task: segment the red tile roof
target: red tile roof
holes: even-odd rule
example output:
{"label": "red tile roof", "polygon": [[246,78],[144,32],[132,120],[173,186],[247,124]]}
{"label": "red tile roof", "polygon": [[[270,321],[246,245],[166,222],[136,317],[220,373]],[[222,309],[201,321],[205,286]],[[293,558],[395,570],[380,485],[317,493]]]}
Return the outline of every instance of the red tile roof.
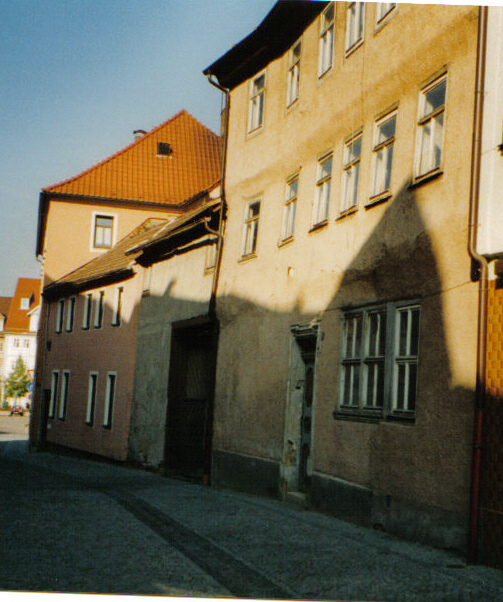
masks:
{"label": "red tile roof", "polygon": [[0,315],[2,315],[6,318],[7,318],[12,300],[12,297],[0,297]]}
{"label": "red tile roof", "polygon": [[[179,205],[202,189],[206,189],[219,180],[220,176],[221,146],[220,138],[199,122],[186,111],[182,110],[167,121],[139,138],[122,150],[80,174],[63,182],[43,189],[42,193],[97,197],[107,199],[118,199],[154,203]],[[169,144],[173,152],[168,156],[157,155],[158,146],[160,142]]]}
{"label": "red tile roof", "polygon": [[[5,326],[5,332],[29,332],[30,318],[28,315],[30,311],[40,304],[40,293],[41,279],[19,278],[17,284],[14,296],[11,303],[9,312]],[[30,301],[28,309],[21,309],[21,299],[28,298]]]}

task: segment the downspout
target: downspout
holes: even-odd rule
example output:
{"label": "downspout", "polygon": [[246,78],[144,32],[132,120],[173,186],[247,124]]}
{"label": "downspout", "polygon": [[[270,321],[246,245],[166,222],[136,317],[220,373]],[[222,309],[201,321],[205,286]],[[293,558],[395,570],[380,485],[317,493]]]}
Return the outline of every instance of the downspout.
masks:
{"label": "downspout", "polygon": [[216,313],[216,303],[223,245],[226,206],[225,189],[226,162],[230,104],[230,91],[212,79],[212,75],[208,74],[208,82],[225,94],[224,118],[221,126],[222,148],[220,190],[221,201],[219,214],[218,229],[214,231],[209,225],[209,219],[205,221],[206,230],[217,237],[217,256],[213,276],[211,293],[208,310],[208,315],[214,327],[212,339],[214,363],[211,404],[208,414],[206,428],[206,438],[203,477],[203,485],[209,486],[211,482],[213,431],[213,413],[215,394],[218,341],[218,325]]}
{"label": "downspout", "polygon": [[487,325],[488,271],[488,263],[485,257],[477,252],[477,230],[479,207],[479,197],[481,154],[481,147],[486,49],[488,7],[480,6],[479,11],[475,99],[472,151],[468,243],[468,251],[473,263],[478,267],[479,280],[478,309],[477,356],[473,444],[469,534],[468,551],[468,562],[473,563],[477,562],[478,556],[480,498],[480,485],[482,458],[484,404],[486,389],[486,347]]}
{"label": "downspout", "polygon": [[219,278],[223,244],[223,240],[224,218],[226,210],[225,185],[226,165],[228,134],[230,103],[230,91],[222,86],[212,78],[211,72],[207,77],[210,84],[222,92],[225,96],[225,102],[222,138],[222,151],[221,168],[220,189],[221,203],[220,207],[218,229],[217,231],[211,229],[206,222],[207,231],[217,236],[217,252],[215,268],[213,277],[211,293],[208,312],[211,318],[216,318],[216,298]]}

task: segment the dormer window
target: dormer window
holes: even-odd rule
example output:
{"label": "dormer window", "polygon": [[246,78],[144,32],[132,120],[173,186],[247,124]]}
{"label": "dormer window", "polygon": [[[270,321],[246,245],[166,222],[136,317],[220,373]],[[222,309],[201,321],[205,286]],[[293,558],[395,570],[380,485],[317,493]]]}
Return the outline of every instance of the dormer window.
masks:
{"label": "dormer window", "polygon": [[166,142],[158,142],[157,145],[157,156],[171,156],[173,152],[173,150],[170,144]]}
{"label": "dormer window", "polygon": [[97,214],[94,215],[93,242],[93,247],[97,249],[107,249],[112,247],[113,243],[113,239],[114,217],[109,215]]}
{"label": "dormer window", "polygon": [[23,310],[29,310],[30,306],[31,298],[29,297],[27,298],[21,298],[20,305],[20,309]]}

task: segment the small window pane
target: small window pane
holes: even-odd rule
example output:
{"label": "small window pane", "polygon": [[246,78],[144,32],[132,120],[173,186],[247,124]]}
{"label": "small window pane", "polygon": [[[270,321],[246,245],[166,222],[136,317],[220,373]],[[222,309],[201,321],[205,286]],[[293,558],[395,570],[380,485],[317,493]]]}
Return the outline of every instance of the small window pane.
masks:
{"label": "small window pane", "polygon": [[423,116],[425,116],[432,112],[441,107],[445,104],[446,80],[444,80],[437,85],[426,92],[425,97],[425,104]]}

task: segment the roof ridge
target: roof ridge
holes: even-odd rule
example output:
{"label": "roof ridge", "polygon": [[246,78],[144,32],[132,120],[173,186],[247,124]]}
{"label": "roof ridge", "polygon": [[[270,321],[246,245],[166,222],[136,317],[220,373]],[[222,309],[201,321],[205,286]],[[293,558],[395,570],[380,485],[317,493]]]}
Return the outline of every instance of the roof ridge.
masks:
{"label": "roof ridge", "polygon": [[156,132],[182,116],[184,114],[190,117],[199,124],[210,131],[207,127],[194,117],[185,109],[182,109],[167,120],[135,140],[125,147],[114,153],[105,159],[98,162],[76,175],[49,186],[42,189],[42,192],[50,192],[59,187],[73,182],[93,171],[97,168],[102,166],[119,157],[135,146],[140,144],[146,139],[154,135]]}

